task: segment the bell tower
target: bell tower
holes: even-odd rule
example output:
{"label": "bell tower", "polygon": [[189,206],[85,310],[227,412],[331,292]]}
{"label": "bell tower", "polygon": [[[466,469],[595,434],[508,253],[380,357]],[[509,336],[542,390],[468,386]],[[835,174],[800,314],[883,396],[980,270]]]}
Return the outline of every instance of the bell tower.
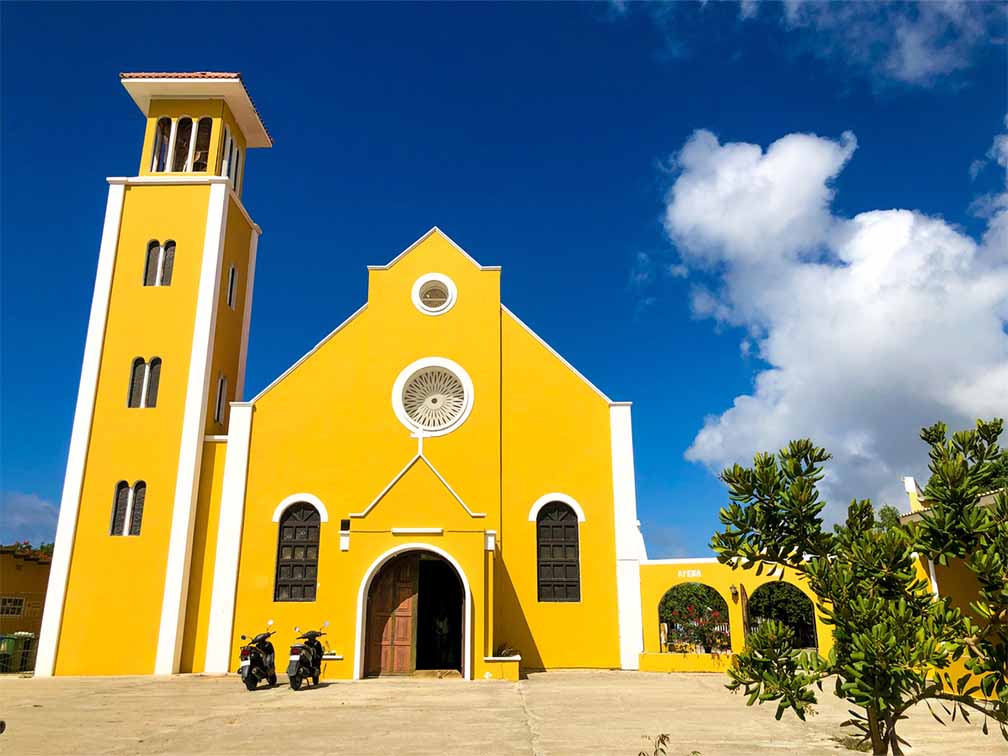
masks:
{"label": "bell tower", "polygon": [[[273,144],[238,73],[121,73],[121,83],[146,118],[138,175],[108,178],[109,190],[35,674],[166,674],[178,671],[186,604],[203,438],[227,434],[229,403],[242,398],[257,243],[261,232],[241,203],[247,151]],[[110,633],[130,639],[128,652],[103,655],[99,665],[83,650],[106,647]]]}

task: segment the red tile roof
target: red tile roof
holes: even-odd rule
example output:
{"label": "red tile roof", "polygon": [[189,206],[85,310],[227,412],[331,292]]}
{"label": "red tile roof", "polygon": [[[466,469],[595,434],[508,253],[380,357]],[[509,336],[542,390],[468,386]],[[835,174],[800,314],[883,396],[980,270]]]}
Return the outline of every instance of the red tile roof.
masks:
{"label": "red tile roof", "polygon": [[119,76],[120,80],[145,79],[212,79],[217,80],[224,79],[237,80],[241,85],[255,115],[263,129],[270,144],[273,140],[260,114],[245,85],[240,72],[193,71],[195,72],[121,72]]}
{"label": "red tile roof", "polygon": [[124,72],[119,74],[120,79],[151,78],[173,78],[190,79],[194,78],[215,79],[241,79],[241,74],[236,72],[223,72],[197,71],[195,72]]}

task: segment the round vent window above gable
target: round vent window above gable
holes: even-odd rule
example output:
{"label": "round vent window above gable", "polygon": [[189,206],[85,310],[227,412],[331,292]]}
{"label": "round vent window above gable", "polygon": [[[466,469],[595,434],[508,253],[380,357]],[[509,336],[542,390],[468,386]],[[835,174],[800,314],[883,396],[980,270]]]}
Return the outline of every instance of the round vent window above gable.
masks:
{"label": "round vent window above gable", "polygon": [[448,277],[438,273],[429,273],[417,279],[412,288],[412,300],[417,309],[427,315],[440,315],[452,308],[457,298],[457,289],[453,281]]}

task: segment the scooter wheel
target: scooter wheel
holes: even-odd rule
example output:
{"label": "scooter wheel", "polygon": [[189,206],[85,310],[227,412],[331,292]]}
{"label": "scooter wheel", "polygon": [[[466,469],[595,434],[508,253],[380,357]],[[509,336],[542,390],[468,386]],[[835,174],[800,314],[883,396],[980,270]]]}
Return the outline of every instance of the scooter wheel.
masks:
{"label": "scooter wheel", "polygon": [[302,678],[298,675],[294,675],[289,678],[290,687],[296,691],[300,689],[302,682]]}
{"label": "scooter wheel", "polygon": [[256,689],[258,682],[257,678],[253,675],[249,674],[244,681],[247,690],[252,691]]}
{"label": "scooter wheel", "polygon": [[268,682],[271,687],[276,685],[277,683],[277,678],[275,674],[271,674],[268,678]]}

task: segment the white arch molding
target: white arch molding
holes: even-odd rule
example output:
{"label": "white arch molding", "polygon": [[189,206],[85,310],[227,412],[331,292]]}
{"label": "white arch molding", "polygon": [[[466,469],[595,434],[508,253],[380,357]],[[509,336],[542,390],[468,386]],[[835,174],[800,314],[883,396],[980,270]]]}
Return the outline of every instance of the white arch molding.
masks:
{"label": "white arch molding", "polygon": [[536,523],[540,510],[546,505],[553,502],[560,502],[570,507],[575,514],[579,523],[586,522],[586,517],[583,509],[577,501],[568,495],[557,492],[546,494],[539,498],[532,506],[529,512],[528,520]]}
{"label": "white arch molding", "polygon": [[282,515],[287,508],[296,503],[306,503],[310,504],[316,508],[320,515],[320,521],[323,523],[328,522],[328,513],[326,507],[318,497],[308,493],[297,493],[286,497],[275,509],[272,517],[272,521],[278,523]]}
{"label": "white arch molding", "polygon": [[362,579],[358,593],[354,669],[353,679],[358,680],[362,678],[366,639],[366,602],[374,576],[386,563],[399,554],[411,551],[426,551],[440,556],[453,566],[462,582],[464,593],[463,669],[463,679],[472,679],[472,594],[469,582],[461,566],[454,557],[444,550],[428,543],[412,542],[399,545],[385,552],[372,562]]}

